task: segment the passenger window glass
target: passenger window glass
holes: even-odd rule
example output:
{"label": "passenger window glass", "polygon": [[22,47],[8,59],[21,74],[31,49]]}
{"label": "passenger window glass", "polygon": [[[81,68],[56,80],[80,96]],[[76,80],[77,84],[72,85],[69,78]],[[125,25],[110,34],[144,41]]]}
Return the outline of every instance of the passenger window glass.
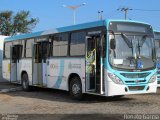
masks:
{"label": "passenger window glass", "polygon": [[68,34],[61,34],[59,35],[55,35],[53,41],[53,56],[67,56],[68,46]]}
{"label": "passenger window glass", "polygon": [[12,42],[8,42],[6,43],[5,44],[4,57],[4,58],[9,59],[10,57],[10,49],[12,45]]}
{"label": "passenger window glass", "polygon": [[22,40],[22,47],[23,45],[22,52],[22,58],[25,57],[25,40]]}
{"label": "passenger window glass", "polygon": [[78,32],[76,33],[72,33],[71,36],[70,51],[70,55],[73,56],[78,56],[85,55],[85,45],[86,33],[84,32]]}
{"label": "passenger window glass", "polygon": [[46,37],[41,37],[37,38],[36,42],[38,42],[47,41],[48,39],[47,35]]}
{"label": "passenger window glass", "polygon": [[26,57],[32,57],[32,48],[34,43],[34,39],[28,39],[26,42]]}

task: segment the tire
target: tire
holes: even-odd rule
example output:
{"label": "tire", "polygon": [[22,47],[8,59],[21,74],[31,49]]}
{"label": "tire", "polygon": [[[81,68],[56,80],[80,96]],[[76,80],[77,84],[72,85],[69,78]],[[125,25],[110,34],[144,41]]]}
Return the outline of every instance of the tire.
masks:
{"label": "tire", "polygon": [[112,96],[113,99],[119,99],[125,96],[123,95],[115,95],[117,96]]}
{"label": "tire", "polygon": [[25,72],[22,76],[22,89],[25,91],[30,91],[29,80],[28,81],[28,76]]}
{"label": "tire", "polygon": [[82,100],[83,96],[82,91],[82,86],[81,81],[79,77],[74,77],[72,78],[71,79],[70,83],[69,87],[70,85],[69,89],[70,95],[72,99],[78,100]]}

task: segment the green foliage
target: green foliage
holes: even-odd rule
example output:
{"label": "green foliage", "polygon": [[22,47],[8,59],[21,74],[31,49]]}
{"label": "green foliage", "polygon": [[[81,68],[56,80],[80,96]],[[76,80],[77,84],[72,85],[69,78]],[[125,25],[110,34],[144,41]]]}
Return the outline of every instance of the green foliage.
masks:
{"label": "green foliage", "polygon": [[34,18],[30,17],[30,12],[28,11],[21,11],[17,13],[14,15],[12,11],[2,11],[4,12],[0,12],[0,34],[3,35],[9,36],[16,35],[18,33],[29,33],[31,32],[34,27],[35,29],[36,24],[38,23],[38,19],[36,18]]}

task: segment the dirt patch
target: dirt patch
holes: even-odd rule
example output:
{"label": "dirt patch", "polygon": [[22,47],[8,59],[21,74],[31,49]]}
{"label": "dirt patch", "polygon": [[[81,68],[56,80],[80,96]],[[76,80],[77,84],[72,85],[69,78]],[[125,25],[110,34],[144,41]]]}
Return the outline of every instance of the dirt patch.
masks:
{"label": "dirt patch", "polygon": [[24,114],[160,114],[160,104],[159,100],[160,96],[160,88],[156,94],[134,95],[128,95],[118,99],[113,99],[105,97],[96,96],[90,95],[85,95],[84,101],[80,101],[72,100],[69,96],[68,92],[64,91],[48,89],[34,88],[35,89],[31,92],[23,92],[22,90],[13,92],[11,92],[0,94],[0,112],[3,113]]}

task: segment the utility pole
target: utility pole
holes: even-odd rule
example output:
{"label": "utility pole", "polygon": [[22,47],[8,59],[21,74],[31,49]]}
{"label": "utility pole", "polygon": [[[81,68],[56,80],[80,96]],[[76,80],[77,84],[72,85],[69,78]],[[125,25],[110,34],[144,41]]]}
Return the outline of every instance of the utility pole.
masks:
{"label": "utility pole", "polygon": [[121,11],[125,13],[125,20],[129,19],[127,17],[129,9],[130,10],[134,10],[127,7],[126,8],[124,7],[122,8],[120,8],[116,10]]}
{"label": "utility pole", "polygon": [[76,23],[76,11],[78,8],[83,6],[87,4],[85,3],[82,4],[73,6],[64,5],[62,6],[70,9],[73,10],[73,21],[75,25]]}
{"label": "utility pole", "polygon": [[103,20],[103,11],[98,11],[98,18],[99,20]]}

